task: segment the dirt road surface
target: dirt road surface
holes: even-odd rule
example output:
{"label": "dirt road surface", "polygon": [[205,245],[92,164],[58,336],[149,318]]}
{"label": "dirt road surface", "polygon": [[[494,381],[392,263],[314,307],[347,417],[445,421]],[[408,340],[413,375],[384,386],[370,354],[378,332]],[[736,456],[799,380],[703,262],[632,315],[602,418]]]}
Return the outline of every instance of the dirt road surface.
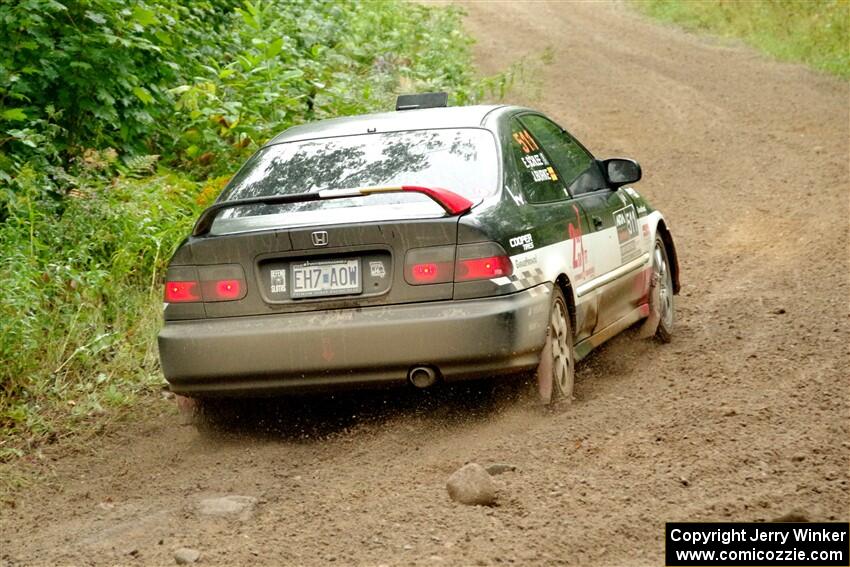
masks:
{"label": "dirt road surface", "polygon": [[[463,388],[423,398],[403,392],[275,407],[216,438],[178,424],[172,401],[159,401],[143,422],[112,428],[85,452],[49,449],[41,480],[0,507],[0,565],[170,565],[177,547],[199,549],[201,565],[663,565],[663,522],[679,520],[771,520],[794,511],[812,520],[847,520],[850,515],[848,405],[848,195],[848,85],[798,66],[774,62],[746,48],[694,36],[644,19],[618,3],[469,3],[468,28],[478,40],[477,59],[484,72],[496,71],[515,59],[552,47],[553,63],[538,69],[541,97],[527,101],[556,117],[600,156],[629,155],[642,161],[646,177],[638,186],[668,216],[679,245],[683,277],[675,339],[669,346],[638,340],[633,332],[615,339],[579,366],[576,403],[550,414],[539,411],[515,387]],[[497,507],[466,507],[450,502],[445,489],[446,476],[467,461],[511,463],[519,468],[496,477],[501,486]],[[225,495],[253,496],[257,503],[236,516],[202,515],[200,500]]]}

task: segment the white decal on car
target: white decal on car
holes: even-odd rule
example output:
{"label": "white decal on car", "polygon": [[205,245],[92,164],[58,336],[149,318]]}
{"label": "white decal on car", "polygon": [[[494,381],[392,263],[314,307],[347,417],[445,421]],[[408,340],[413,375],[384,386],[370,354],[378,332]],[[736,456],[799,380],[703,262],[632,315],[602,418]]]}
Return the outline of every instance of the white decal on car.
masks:
{"label": "white decal on car", "polygon": [[641,254],[637,241],[640,231],[637,216],[634,205],[630,205],[614,212],[615,223],[621,254],[621,262],[625,263],[635,258]]}
{"label": "white decal on car", "polygon": [[383,262],[379,261],[369,261],[370,271],[371,277],[377,277],[383,279],[386,275],[386,271]]}
{"label": "white decal on car", "polygon": [[532,236],[529,232],[525,234],[509,239],[509,245],[511,248],[522,247],[526,251],[533,249],[534,245]]}
{"label": "white decal on car", "polygon": [[528,268],[537,266],[538,260],[537,254],[531,254],[515,261],[514,264],[515,268],[518,269]]}
{"label": "white decal on car", "polygon": [[272,269],[270,272],[271,285],[270,289],[272,293],[282,293],[287,291],[286,284],[286,269]]}

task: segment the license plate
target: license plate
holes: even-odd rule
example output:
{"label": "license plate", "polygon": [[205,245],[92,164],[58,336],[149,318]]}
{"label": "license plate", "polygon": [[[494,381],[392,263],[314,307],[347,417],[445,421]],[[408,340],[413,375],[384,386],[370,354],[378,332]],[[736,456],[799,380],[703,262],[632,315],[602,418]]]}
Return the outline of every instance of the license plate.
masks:
{"label": "license plate", "polygon": [[360,293],[362,289],[362,283],[360,275],[360,259],[329,261],[292,263],[291,268],[291,298],[328,296]]}

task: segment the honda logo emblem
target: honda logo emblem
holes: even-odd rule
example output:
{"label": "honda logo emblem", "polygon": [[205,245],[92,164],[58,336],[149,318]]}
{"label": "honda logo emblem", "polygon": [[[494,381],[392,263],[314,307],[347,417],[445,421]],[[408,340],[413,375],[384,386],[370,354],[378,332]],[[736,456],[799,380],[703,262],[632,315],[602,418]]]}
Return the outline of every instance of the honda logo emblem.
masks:
{"label": "honda logo emblem", "polygon": [[311,236],[313,245],[318,247],[319,246],[326,246],[328,243],[328,233],[325,231],[317,231],[313,232]]}

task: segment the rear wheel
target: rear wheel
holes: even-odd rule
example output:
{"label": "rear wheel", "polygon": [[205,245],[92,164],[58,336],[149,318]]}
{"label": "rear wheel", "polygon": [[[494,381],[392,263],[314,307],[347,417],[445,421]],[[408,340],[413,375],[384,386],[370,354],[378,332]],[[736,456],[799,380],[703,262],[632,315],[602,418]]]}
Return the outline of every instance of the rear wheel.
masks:
{"label": "rear wheel", "polygon": [[563,293],[556,284],[553,291],[553,300],[548,321],[548,328],[546,340],[541,354],[541,358],[536,374],[538,391],[540,399],[546,406],[561,401],[571,402],[574,387],[575,367],[575,359],[572,328],[565,299]]}

